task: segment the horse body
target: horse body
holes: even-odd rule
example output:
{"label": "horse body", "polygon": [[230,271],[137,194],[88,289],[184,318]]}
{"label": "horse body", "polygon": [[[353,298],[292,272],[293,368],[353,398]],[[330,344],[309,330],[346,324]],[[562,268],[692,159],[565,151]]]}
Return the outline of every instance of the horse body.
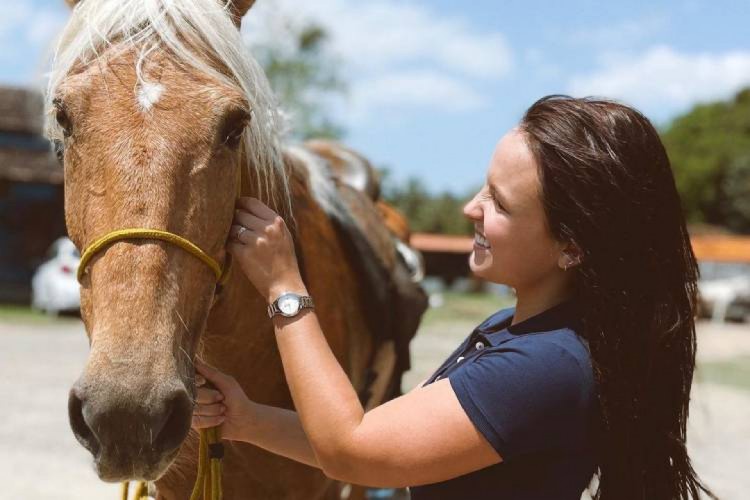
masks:
{"label": "horse body", "polygon": [[[374,202],[371,179],[364,191],[352,188],[340,172],[350,151],[335,146],[282,149],[276,137],[276,114],[264,79],[257,67],[243,58],[236,25],[252,1],[235,1],[230,11],[217,0],[100,0],[79,3],[63,36],[51,80],[47,106],[51,121],[47,130],[65,164],[66,222],[70,237],[81,250],[109,231],[133,227],[164,229],[192,241],[218,262],[227,262],[224,248],[238,191],[261,198],[285,218],[293,231],[303,275],[330,346],[369,408],[398,393],[401,372],[408,368],[408,342],[426,305],[425,295],[411,280]],[[69,412],[74,435],[92,453],[98,475],[109,482],[130,479],[156,480],[160,499],[187,499],[195,477],[197,442],[189,427],[195,390],[192,360],[196,354],[238,378],[251,400],[291,409],[292,405],[264,301],[235,265],[219,295],[211,269],[190,254],[161,240],[114,242],[92,258],[81,281],[82,315],[91,344],[88,363],[70,393]],[[316,470],[240,442],[227,445],[224,485],[227,499],[272,498],[321,498],[337,496],[339,487]],[[388,379],[384,384],[370,368],[377,361]],[[381,363],[383,351],[397,357],[393,363]]]}
{"label": "horse body", "polygon": [[[362,312],[365,308],[361,281],[353,270],[341,234],[312,195],[308,180],[297,159],[290,159],[294,214],[296,222],[296,235],[306,286],[316,301],[316,311],[329,344],[337,358],[349,375],[355,388],[365,389],[367,369],[371,363],[375,347],[372,334]],[[204,358],[230,373],[239,381],[252,400],[279,407],[294,408],[275,344],[273,326],[265,313],[266,303],[236,268],[226,290],[211,311],[199,350]],[[226,498],[260,499],[279,498],[339,498],[337,485],[326,479],[320,471],[275,455],[244,443],[227,444],[223,482]],[[197,450],[197,435],[191,434],[176,462],[157,483],[161,499],[184,498],[190,493],[196,468]]]}

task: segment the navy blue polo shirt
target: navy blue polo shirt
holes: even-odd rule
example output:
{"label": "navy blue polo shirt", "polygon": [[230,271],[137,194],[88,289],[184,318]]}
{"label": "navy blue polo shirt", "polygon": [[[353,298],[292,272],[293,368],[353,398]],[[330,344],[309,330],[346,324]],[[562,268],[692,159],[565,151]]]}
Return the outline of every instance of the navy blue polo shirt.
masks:
{"label": "navy blue polo shirt", "polygon": [[425,385],[446,377],[467,415],[476,427],[503,459],[500,463],[447,481],[410,488],[412,500],[460,499],[579,500],[595,470],[594,440],[598,419],[593,373],[587,345],[576,333],[580,326],[573,302],[567,301],[510,327],[515,308],[501,310],[482,322],[430,378]]}

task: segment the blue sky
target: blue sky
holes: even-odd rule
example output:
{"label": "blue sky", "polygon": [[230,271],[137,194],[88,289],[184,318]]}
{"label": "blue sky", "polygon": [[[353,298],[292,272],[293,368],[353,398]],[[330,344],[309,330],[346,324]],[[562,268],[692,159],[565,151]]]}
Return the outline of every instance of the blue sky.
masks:
{"label": "blue sky", "polygon": [[[349,82],[349,95],[333,103],[336,115],[348,131],[346,142],[369,157],[376,165],[389,167],[398,181],[417,176],[433,191],[449,190],[462,195],[482,182],[489,157],[498,138],[518,121],[524,110],[536,99],[546,94],[601,95],[620,99],[639,108],[660,125],[698,102],[726,98],[750,82],[750,0],[682,0],[639,2],[508,0],[459,2],[454,0],[258,0],[242,27],[249,44],[278,37],[278,19],[291,18],[300,23],[313,19],[327,27],[331,35],[329,50],[341,63],[341,73]],[[0,20],[0,84],[42,86],[45,56],[54,37],[64,23],[68,12],[63,0],[0,0],[4,15]]]}

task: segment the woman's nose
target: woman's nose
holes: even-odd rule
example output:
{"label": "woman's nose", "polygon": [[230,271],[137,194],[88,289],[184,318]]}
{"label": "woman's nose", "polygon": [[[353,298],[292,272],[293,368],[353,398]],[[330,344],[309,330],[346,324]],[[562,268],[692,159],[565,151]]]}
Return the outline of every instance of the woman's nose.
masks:
{"label": "woman's nose", "polygon": [[482,217],[482,213],[480,205],[477,201],[475,196],[465,205],[463,209],[463,213],[468,219],[473,220],[480,220]]}

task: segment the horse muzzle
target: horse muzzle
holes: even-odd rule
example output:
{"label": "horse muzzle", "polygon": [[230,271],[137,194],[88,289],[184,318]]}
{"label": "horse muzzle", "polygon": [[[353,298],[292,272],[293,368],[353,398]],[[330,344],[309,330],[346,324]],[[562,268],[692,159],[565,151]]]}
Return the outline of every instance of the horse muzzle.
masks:
{"label": "horse muzzle", "polygon": [[130,390],[124,382],[111,379],[107,383],[98,379],[94,385],[84,374],[70,390],[68,406],[70,424],[76,438],[93,455],[96,471],[101,480],[113,482],[127,480],[155,480],[164,473],[175,457],[190,428],[193,406],[192,399],[181,380],[153,385],[141,391]]}

